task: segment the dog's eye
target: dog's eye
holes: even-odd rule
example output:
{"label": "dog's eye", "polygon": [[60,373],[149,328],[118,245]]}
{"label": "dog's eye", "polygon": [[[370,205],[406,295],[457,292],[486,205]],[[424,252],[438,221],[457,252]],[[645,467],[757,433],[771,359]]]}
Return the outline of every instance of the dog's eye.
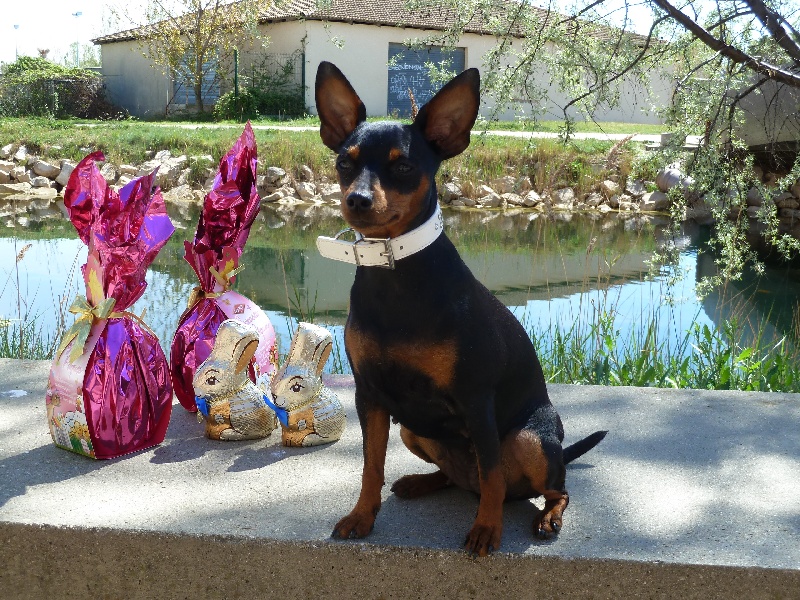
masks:
{"label": "dog's eye", "polygon": [[341,157],[337,160],[336,167],[341,171],[351,171],[354,167],[354,162],[348,157]]}
{"label": "dog's eye", "polygon": [[217,381],[216,377],[212,376],[211,376],[206,379],[206,384],[212,386],[216,385],[217,383]]}
{"label": "dog's eye", "polygon": [[295,382],[290,388],[292,392],[297,393],[304,388],[303,387],[300,383]]}
{"label": "dog's eye", "polygon": [[413,166],[409,163],[402,161],[392,164],[392,170],[396,173],[400,175],[406,175],[413,171]]}

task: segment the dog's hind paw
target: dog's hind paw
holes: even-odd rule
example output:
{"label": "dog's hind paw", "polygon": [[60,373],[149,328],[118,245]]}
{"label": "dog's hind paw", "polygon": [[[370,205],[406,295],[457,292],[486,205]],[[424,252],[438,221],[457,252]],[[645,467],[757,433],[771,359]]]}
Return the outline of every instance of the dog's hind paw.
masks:
{"label": "dog's hind paw", "polygon": [[535,537],[545,540],[553,537],[559,533],[563,525],[563,513],[567,506],[569,501],[569,496],[565,493],[561,497],[547,500],[544,509],[538,513],[533,523],[533,532]]}
{"label": "dog's hind paw", "polygon": [[390,490],[400,498],[409,499],[420,497],[446,487],[449,483],[447,477],[440,471],[432,473],[408,475],[402,477],[394,482]]}

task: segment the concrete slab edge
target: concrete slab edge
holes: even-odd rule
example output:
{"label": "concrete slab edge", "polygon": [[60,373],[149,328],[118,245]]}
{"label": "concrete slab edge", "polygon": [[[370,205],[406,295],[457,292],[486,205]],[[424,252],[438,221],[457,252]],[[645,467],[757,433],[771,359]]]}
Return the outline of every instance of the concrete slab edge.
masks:
{"label": "concrete slab edge", "polygon": [[0,596],[7,599],[72,598],[178,599],[183,598],[257,598],[310,596],[320,598],[565,598],[680,598],[684,600],[720,598],[781,599],[800,598],[800,571],[789,570],[574,559],[523,556],[499,553],[487,559],[472,559],[460,552],[405,548],[391,548],[353,542],[294,543],[236,537],[177,535],[150,532],[40,526],[2,522],[0,528]]}

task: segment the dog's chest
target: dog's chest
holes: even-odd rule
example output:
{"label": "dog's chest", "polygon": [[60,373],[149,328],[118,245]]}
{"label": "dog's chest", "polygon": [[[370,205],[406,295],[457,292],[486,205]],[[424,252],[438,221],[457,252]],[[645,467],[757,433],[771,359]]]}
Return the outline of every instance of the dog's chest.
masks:
{"label": "dog's chest", "polygon": [[384,372],[401,370],[412,372],[425,377],[436,387],[442,390],[448,390],[452,387],[458,356],[457,345],[455,339],[429,340],[411,339],[402,341],[381,339],[378,333],[364,330],[356,326],[348,325],[345,332],[345,343],[355,374],[361,374],[370,371]]}
{"label": "dog's chest", "polygon": [[364,387],[371,400],[378,402],[399,422],[419,435],[436,438],[462,434],[464,425],[451,394],[458,358],[457,346],[454,339],[445,339],[438,341],[397,341],[381,342],[374,333],[364,331],[349,325],[345,333],[345,342],[357,382]]}

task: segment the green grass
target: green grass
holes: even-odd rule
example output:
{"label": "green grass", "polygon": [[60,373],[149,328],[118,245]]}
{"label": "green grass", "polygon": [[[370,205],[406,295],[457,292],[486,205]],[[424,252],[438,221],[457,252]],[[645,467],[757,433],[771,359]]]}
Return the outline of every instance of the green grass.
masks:
{"label": "green grass", "polygon": [[0,358],[7,358],[41,360],[52,360],[55,350],[58,343],[58,339],[51,339],[44,333],[44,329],[38,322],[36,318],[30,319],[25,318],[20,322],[0,319]]}
{"label": "green grass", "polygon": [[[534,342],[547,382],[561,384],[648,387],[799,393],[800,389],[800,357],[796,348],[787,339],[765,340],[759,336],[749,345],[742,345],[738,321],[724,321],[719,331],[695,324],[673,347],[657,337],[657,320],[644,321],[627,339],[621,338],[612,313],[601,311],[588,321],[577,323],[566,329],[556,323],[544,328],[528,328],[528,334]],[[351,374],[339,339],[334,339],[332,373]]]}
{"label": "green grass", "polygon": [[591,322],[577,324],[566,330],[556,324],[543,331],[531,331],[530,335],[536,342],[546,379],[551,383],[614,385],[645,387],[681,388],[781,392],[800,392],[800,357],[797,350],[786,339],[766,340],[759,334],[750,345],[742,345],[739,325],[736,319],[723,322],[720,330],[714,331],[707,326],[695,324],[672,349],[663,339],[657,339],[657,320],[646,321],[626,339],[621,338],[619,330],[615,327],[613,313],[602,311]]}
{"label": "green grass", "polygon": [[[620,122],[608,122],[578,121],[573,124],[573,131],[577,133],[634,134],[644,134],[657,135],[667,131],[666,126],[661,124],[640,124]],[[512,121],[496,121],[490,122],[479,120],[474,127],[480,129],[512,131],[539,132],[560,133],[564,130],[565,122],[560,120],[541,120],[520,119]]]}
{"label": "green grass", "polygon": [[[86,123],[73,120],[27,119],[0,119],[0,146],[10,143],[24,143],[31,153],[55,159],[64,158],[79,160],[92,151],[101,150],[113,164],[140,164],[155,152],[167,149],[174,155],[211,155],[216,162],[228,150],[239,135],[241,125],[221,128],[191,128],[169,123],[148,123],[135,121]],[[476,186],[507,174],[530,177],[537,191],[566,186],[573,186],[578,193],[587,191],[606,174],[605,163],[613,142],[593,140],[575,140],[567,144],[551,139],[528,140],[516,138],[475,135],[468,151],[444,163],[440,173],[441,182],[456,176]],[[316,174],[334,178],[334,154],[322,144],[316,131],[290,131],[256,130],[260,168],[277,165],[293,173],[303,164],[312,168]],[[624,151],[632,154],[634,145]]]}
{"label": "green grass", "polygon": [[[93,122],[86,128],[86,122],[39,119],[0,119],[0,146],[10,143],[24,143],[29,151],[46,157],[79,160],[91,151],[100,150],[104,152],[108,160],[115,164],[140,164],[149,158],[147,154],[167,149],[174,155],[211,155],[216,162],[228,151],[241,132],[240,127],[191,129],[183,127],[133,121],[115,122]],[[319,136],[312,132],[260,131],[256,132],[261,167],[276,165],[289,169],[305,164],[321,172],[331,171],[333,164],[333,155],[319,140]]]}
{"label": "green grass", "polygon": [[[479,131],[488,130],[560,133],[564,128],[565,122],[561,120],[544,120],[518,119],[511,121],[488,121],[479,118],[475,125],[474,129]],[[667,131],[663,124],[636,124],[621,122],[604,122],[581,121],[573,123],[574,131],[580,133],[637,134],[649,134],[656,135]],[[270,118],[261,118],[252,122],[264,125],[296,126],[319,127],[320,123],[319,118],[315,115],[306,115],[302,117],[282,120]],[[382,116],[380,117],[369,117],[367,121],[396,120],[390,117]],[[401,119],[402,122],[411,123],[410,119]],[[220,121],[224,123],[234,123],[234,121]],[[180,119],[170,119],[170,121],[176,122]]]}
{"label": "green grass", "polygon": [[[621,336],[613,311],[596,311],[589,320],[578,322],[567,328],[553,322],[544,328],[528,327],[527,331],[535,345],[547,382],[561,384],[620,386],[800,393],[800,355],[795,345],[785,338],[768,340],[759,333],[749,345],[743,344],[740,327],[737,319],[725,320],[718,331],[696,324],[672,345],[658,337],[658,317],[645,318],[627,339]],[[349,364],[341,358],[344,352],[339,339],[335,339],[333,352],[336,357],[331,369],[331,373],[350,374]]]}

